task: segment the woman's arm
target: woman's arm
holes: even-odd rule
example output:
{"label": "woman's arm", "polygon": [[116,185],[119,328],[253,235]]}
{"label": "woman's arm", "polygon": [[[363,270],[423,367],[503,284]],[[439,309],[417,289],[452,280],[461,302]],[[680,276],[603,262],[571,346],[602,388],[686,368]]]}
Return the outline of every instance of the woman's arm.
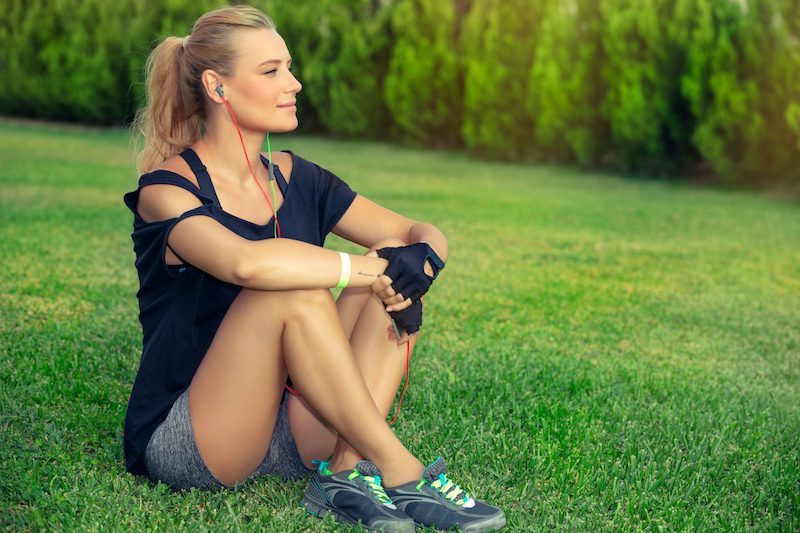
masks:
{"label": "woman's arm", "polygon": [[[212,218],[199,215],[183,219],[174,226],[168,237],[168,245],[180,259],[222,280],[252,289],[271,290],[330,288],[338,284],[342,268],[341,256],[337,252],[299,241],[288,239],[270,239],[253,241],[240,237]],[[145,220],[152,221],[174,218],[189,210],[200,206],[200,201],[188,191],[169,185],[151,185],[143,188],[139,200],[138,211]],[[358,287],[370,286],[382,274],[389,262],[383,259],[350,254],[351,268],[348,285]]]}
{"label": "woman's arm", "polygon": [[393,238],[399,239],[409,244],[424,242],[431,246],[440,258],[446,261],[448,252],[448,243],[443,233],[432,224],[416,221],[381,206],[362,196],[358,195],[334,229],[334,233],[348,240],[369,248],[382,240]]}
{"label": "woman's arm", "polygon": [[[213,219],[205,216],[197,216],[182,220],[173,228],[168,240],[170,246],[181,259],[223,280],[251,289],[275,290],[329,288],[337,286],[342,271],[342,261],[338,252],[303,242],[286,238],[251,241],[238,236]],[[361,287],[371,286],[386,268],[388,262],[382,259],[350,254],[350,270],[348,286]]]}
{"label": "woman's arm", "polygon": [[[443,261],[447,261],[448,243],[443,233],[433,225],[426,223],[417,222],[412,225],[409,231],[409,243],[426,242]],[[433,275],[433,271],[426,262],[425,270],[428,275]]]}

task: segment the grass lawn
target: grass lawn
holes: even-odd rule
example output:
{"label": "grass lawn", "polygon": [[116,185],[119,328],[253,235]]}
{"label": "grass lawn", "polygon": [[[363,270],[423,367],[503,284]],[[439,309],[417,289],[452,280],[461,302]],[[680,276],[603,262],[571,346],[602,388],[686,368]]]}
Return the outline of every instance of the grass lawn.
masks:
{"label": "grass lawn", "polygon": [[[411,382],[395,432],[423,462],[446,456],[453,478],[476,495],[506,509],[509,531],[550,530],[798,530],[800,518],[800,207],[751,194],[700,189],[651,180],[635,180],[562,168],[478,162],[456,153],[426,152],[380,144],[282,136],[272,142],[332,170],[361,193],[397,211],[439,225],[451,242],[449,266],[431,290],[422,337],[412,362]],[[347,531],[331,521],[311,518],[297,505],[306,484],[262,477],[240,494],[172,493],[162,484],[155,487],[125,472],[122,454],[123,417],[141,352],[130,214],[121,202],[123,193],[134,188],[137,180],[125,131],[87,131],[0,120],[0,466],[0,528],[19,530],[195,530]],[[360,249],[332,236],[326,245],[353,252]]]}

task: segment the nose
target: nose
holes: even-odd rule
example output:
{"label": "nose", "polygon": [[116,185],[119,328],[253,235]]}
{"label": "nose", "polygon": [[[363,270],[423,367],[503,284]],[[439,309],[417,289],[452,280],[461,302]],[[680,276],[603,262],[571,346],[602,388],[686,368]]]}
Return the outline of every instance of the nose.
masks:
{"label": "nose", "polygon": [[302,85],[294,74],[290,72],[291,80],[294,82],[290,84],[290,88],[289,92],[298,93],[302,90]]}

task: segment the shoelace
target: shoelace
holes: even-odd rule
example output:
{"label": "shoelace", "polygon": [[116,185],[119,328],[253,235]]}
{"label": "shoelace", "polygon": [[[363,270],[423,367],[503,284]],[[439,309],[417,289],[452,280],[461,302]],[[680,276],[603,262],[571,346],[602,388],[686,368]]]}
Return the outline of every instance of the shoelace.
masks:
{"label": "shoelace", "polygon": [[356,477],[360,477],[367,482],[371,492],[378,501],[383,504],[393,504],[382,485],[380,476],[367,476],[363,475],[355,468],[352,473],[348,477],[349,481]]}
{"label": "shoelace", "polygon": [[[454,482],[446,477],[444,473],[441,473],[436,481],[430,482],[430,486],[445,496],[445,498],[457,505],[464,505],[470,498],[467,492],[462,489]],[[417,490],[427,482],[426,480],[422,480],[417,486]],[[464,495],[460,500],[456,501],[456,497],[457,499],[460,493]]]}

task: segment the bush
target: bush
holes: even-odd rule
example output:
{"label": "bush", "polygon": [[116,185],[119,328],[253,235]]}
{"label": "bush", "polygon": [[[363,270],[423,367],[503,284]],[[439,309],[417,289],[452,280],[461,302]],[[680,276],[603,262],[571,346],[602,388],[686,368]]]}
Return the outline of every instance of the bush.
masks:
{"label": "bush", "polygon": [[309,102],[314,108],[320,123],[331,132],[345,136],[383,137],[389,129],[389,113],[383,101],[383,81],[387,69],[390,41],[388,36],[390,7],[370,0],[322,0],[315,2],[276,2],[267,4],[291,50],[298,51],[299,77]]}
{"label": "bush", "polygon": [[150,49],[158,38],[171,33],[185,35],[190,31],[192,22],[210,6],[215,7],[220,2],[139,2],[135,0],[120,0],[113,2],[102,0],[9,0],[0,39],[5,56],[0,68],[2,78],[14,82],[0,84],[0,113],[94,124],[126,124],[143,98],[143,66]]}
{"label": "bush", "polygon": [[607,89],[602,106],[603,113],[608,121],[611,136],[612,150],[609,161],[614,168],[625,171],[635,170],[649,172],[663,171],[674,172],[681,168],[690,146],[690,134],[692,125],[687,104],[681,96],[679,81],[684,62],[684,52],[670,42],[667,23],[674,0],[644,0],[634,3],[624,0],[600,0],[600,11],[602,26],[601,39],[605,61],[603,69],[604,84]]}
{"label": "bush", "polygon": [[599,10],[596,0],[577,0],[572,2],[550,1],[541,23],[538,43],[529,75],[526,108],[533,119],[533,133],[538,159],[567,162],[576,161],[582,165],[596,164],[608,149],[607,126],[600,111],[605,85],[601,77],[602,49],[599,44]]}
{"label": "bush", "polygon": [[681,81],[683,93],[689,102],[692,114],[697,124],[691,139],[704,160],[709,162],[716,174],[731,182],[772,180],[779,176],[798,181],[800,158],[800,130],[797,121],[797,109],[800,104],[800,52],[797,19],[800,13],[796,4],[782,0],[764,0],[744,4],[706,0],[682,0],[676,8],[674,25],[686,29],[678,32],[687,51],[688,63]]}
{"label": "bush", "polygon": [[456,7],[452,0],[398,0],[391,18],[391,25],[394,36],[384,90],[386,104],[398,131],[414,141],[436,145],[455,146],[460,143],[460,128],[462,117],[462,99],[461,82],[458,61]]}
{"label": "bush", "polygon": [[[121,2],[117,5],[97,0],[87,0],[78,4],[67,0],[37,0],[21,1],[13,0],[7,3],[6,26],[2,39],[5,59],[2,65],[2,78],[14,83],[3,83],[0,92],[0,109],[3,113],[93,123],[123,123],[130,113],[129,103],[119,96],[124,90],[124,82],[118,74],[120,70],[125,70],[124,39],[121,22],[129,3]],[[120,12],[120,17],[108,17],[111,10]],[[94,31],[95,26],[105,24],[104,31]]]}
{"label": "bush", "polygon": [[[465,147],[476,154],[505,159],[531,158],[612,167],[629,171],[683,174],[706,168],[733,184],[785,180],[800,186],[800,2],[793,0],[386,0],[258,0],[256,4],[275,20],[295,60],[295,72],[305,88],[298,96],[302,130],[324,129],[341,136],[385,138],[395,133],[419,143]],[[143,66],[152,47],[167,35],[186,35],[199,15],[224,3],[217,0],[115,0],[6,0],[0,26],[0,114],[103,124],[124,124],[143,101]]]}
{"label": "bush", "polygon": [[459,47],[463,50],[464,90],[464,121],[462,129],[463,140],[468,148],[477,153],[507,159],[523,158],[532,154],[531,132],[533,128],[533,121],[524,104],[528,89],[528,75],[533,59],[538,38],[539,25],[547,3],[537,0],[476,0],[466,19]]}

